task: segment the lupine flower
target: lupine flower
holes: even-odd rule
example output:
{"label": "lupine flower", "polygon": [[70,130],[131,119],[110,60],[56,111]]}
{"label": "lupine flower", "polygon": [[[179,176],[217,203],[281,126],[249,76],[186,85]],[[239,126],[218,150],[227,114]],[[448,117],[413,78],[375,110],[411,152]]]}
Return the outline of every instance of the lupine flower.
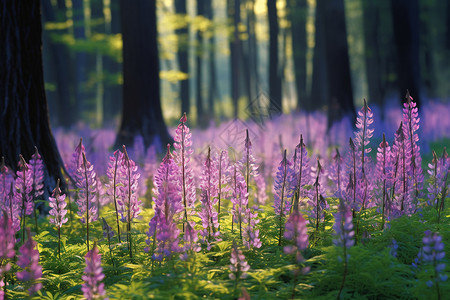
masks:
{"label": "lupine flower", "polygon": [[405,207],[409,212],[408,208],[412,207],[411,196],[412,183],[408,175],[410,173],[411,165],[411,157],[406,153],[410,153],[409,148],[410,144],[406,142],[406,137],[404,133],[404,125],[402,121],[399,127],[394,136],[394,141],[392,150],[392,154],[394,158],[394,172],[393,176],[396,180],[393,185],[391,196],[393,200],[395,195],[397,209],[398,211],[397,215],[404,213]]}
{"label": "lupine flower", "polygon": [[284,236],[287,240],[291,240],[293,243],[293,245],[289,245],[284,247],[284,252],[287,254],[294,254],[296,258],[297,263],[303,262],[304,259],[301,252],[307,248],[309,244],[307,230],[307,222],[302,215],[298,210],[294,210],[287,221],[285,225],[285,229]]}
{"label": "lupine flower", "polygon": [[[345,205],[342,200],[340,203],[338,212],[335,215],[335,224],[332,226],[335,231],[335,237],[337,238],[332,241],[338,247],[342,247],[343,251],[343,255],[344,269],[343,279],[341,285],[337,298],[339,299],[344,286],[347,272],[348,268],[348,260],[349,258],[348,249],[354,245],[354,238],[353,224],[352,220],[353,220],[352,212],[349,206]],[[338,259],[342,259],[339,256]]]}
{"label": "lupine flower", "polygon": [[294,170],[296,177],[296,196],[294,206],[296,210],[300,201],[304,198],[309,198],[309,192],[303,187],[310,183],[311,179],[310,175],[310,171],[309,160],[307,150],[303,140],[303,136],[301,134],[300,139],[300,143],[296,146],[294,155],[293,160]]}
{"label": "lupine flower", "polygon": [[428,187],[428,196],[431,202],[430,204],[434,204],[436,209],[438,212],[438,223],[440,219],[440,213],[444,208],[445,199],[447,195],[448,191],[448,186],[447,181],[449,176],[450,166],[450,160],[446,151],[446,148],[444,148],[442,156],[438,159],[436,154],[433,150],[433,159],[432,163],[428,165],[429,167],[428,173],[431,175],[431,181]]}
{"label": "lupine flower", "polygon": [[190,129],[185,124],[187,120],[186,112],[180,119],[180,123],[177,127],[174,139],[174,158],[180,169],[178,179],[182,188],[182,199],[184,207],[184,217],[185,221],[188,221],[188,215],[192,215],[195,204],[196,196],[193,171],[190,165],[190,158],[193,152],[191,148],[192,145]]}
{"label": "lupine flower", "polygon": [[248,274],[246,273],[250,268],[241,250],[238,249],[236,244],[237,243],[233,242],[233,246],[231,252],[231,256],[230,260],[231,264],[229,266],[231,273],[229,274],[229,278],[233,280],[243,279],[247,278]]}
{"label": "lupine flower", "polygon": [[242,240],[242,223],[244,218],[243,213],[244,215],[244,207],[246,207],[248,199],[248,194],[246,191],[246,183],[241,173],[237,171],[237,167],[238,166],[234,165],[234,174],[230,178],[230,184],[229,184],[232,188],[232,194],[231,198],[232,206],[232,231],[234,223],[238,223],[239,225],[240,236]]}
{"label": "lupine flower", "polygon": [[364,104],[360,111],[358,112],[358,116],[356,122],[356,126],[359,130],[355,133],[355,137],[354,141],[357,148],[360,152],[361,158],[360,156],[361,162],[360,166],[362,173],[365,173],[365,165],[367,161],[368,157],[365,155],[371,152],[371,148],[367,146],[370,142],[370,138],[374,135],[373,134],[374,129],[369,128],[373,121],[373,114],[371,110],[368,106],[366,101],[364,98]]}
{"label": "lupine flower", "polygon": [[295,190],[296,178],[293,168],[292,164],[286,157],[286,149],[284,152],[283,158],[279,165],[274,181],[274,209],[276,214],[282,216],[280,215],[288,216],[291,207],[288,199],[292,197]]}
{"label": "lupine flower", "polygon": [[39,252],[36,248],[37,244],[32,238],[28,228],[28,239],[19,249],[19,253],[18,258],[17,265],[24,270],[16,273],[17,278],[23,282],[27,283],[29,295],[31,296],[42,288],[42,283],[37,282],[42,276],[42,268],[39,264]]}
{"label": "lupine flower", "polygon": [[[246,131],[246,136],[244,144],[244,153],[242,158],[237,164],[239,167],[243,175],[246,182],[246,192],[249,193],[249,188],[251,176],[254,177],[259,176],[258,167],[256,163],[256,160],[253,155],[252,144],[250,138],[249,139],[248,128]],[[247,203],[247,209],[248,207],[248,201]]]}
{"label": "lupine flower", "polygon": [[326,178],[326,175],[320,163],[319,159],[317,159],[317,167],[311,169],[311,175],[315,175],[315,179],[312,183],[313,188],[311,192],[310,199],[308,203],[311,209],[309,212],[311,218],[315,220],[315,229],[317,233],[319,227],[320,221],[323,217],[325,209],[329,207],[328,203],[323,196],[325,193],[324,184],[322,180]]}
{"label": "lupine flower", "polygon": [[78,214],[81,218],[81,223],[92,222],[97,220],[98,214],[97,207],[95,206],[96,188],[96,174],[91,163],[87,160],[85,155],[86,154],[82,153],[83,163],[77,171],[76,174],[76,179],[77,187],[80,189],[79,194],[79,199],[77,200],[78,208]]}
{"label": "lupine flower", "polygon": [[[148,239],[146,241],[147,245],[152,244],[153,259],[162,260],[164,256],[170,258],[173,252],[180,252],[179,241],[179,237],[180,231],[177,227],[175,222],[179,221],[179,215],[183,210],[183,206],[181,200],[181,186],[178,177],[179,167],[174,161],[170,151],[170,146],[168,143],[167,148],[167,154],[163,159],[161,164],[154,179],[154,188],[153,192],[156,197],[154,203],[155,214],[149,223],[149,229],[147,232]],[[148,253],[150,250],[148,247],[144,249]]]}
{"label": "lupine flower", "polygon": [[[221,203],[221,199],[230,191],[230,187],[228,184],[224,187],[221,186],[230,181],[231,170],[231,166],[229,160],[228,151],[222,150],[219,155],[216,154],[213,159],[213,164],[214,162],[215,167],[218,171],[217,194],[218,199],[217,204],[217,211],[220,216]],[[218,220],[219,224],[220,222],[219,218]]]}
{"label": "lupine flower", "polygon": [[208,148],[208,155],[205,162],[201,178],[201,197],[202,209],[199,215],[202,221],[202,225],[204,229],[202,233],[204,239],[208,239],[212,236],[216,237],[219,235],[218,226],[219,228],[218,218],[218,214],[214,206],[218,201],[217,197],[218,191],[218,182],[219,176],[218,171],[215,167],[211,158],[211,150],[212,149]]}
{"label": "lupine flower", "polygon": [[413,266],[417,268],[422,264],[431,264],[433,267],[433,272],[430,279],[426,283],[429,287],[436,286],[438,294],[439,292],[439,282],[443,282],[447,280],[447,276],[448,275],[444,274],[445,264],[441,261],[445,258],[444,245],[442,241],[442,237],[438,233],[434,233],[427,229],[424,234],[423,242],[423,246],[417,257]]}
{"label": "lupine flower", "polygon": [[5,164],[5,161],[3,156],[2,159],[0,167],[0,200],[1,208],[6,211],[8,210],[9,206],[8,204],[7,206],[10,183],[14,181],[13,180],[12,175],[9,169]]}
{"label": "lupine flower", "polygon": [[82,279],[84,282],[81,289],[85,298],[89,300],[94,299],[105,299],[106,292],[104,288],[104,283],[100,283],[105,277],[102,271],[101,262],[101,255],[96,245],[94,243],[94,247],[85,255],[85,259],[86,267]]}
{"label": "lupine flower", "polygon": [[333,227],[335,231],[335,237],[336,237],[333,241],[334,244],[339,247],[344,247],[342,248],[347,249],[354,245],[354,235],[352,217],[352,213],[348,206],[345,206],[341,203],[339,211],[335,215],[335,223]]}
{"label": "lupine flower", "polygon": [[121,221],[126,222],[131,221],[139,216],[141,209],[140,207],[141,203],[138,198],[137,192],[138,184],[138,180],[140,175],[137,171],[138,168],[134,161],[129,158],[126,149],[123,145],[123,152],[124,154],[121,161],[118,172],[119,178],[119,186],[118,190],[120,197],[118,201],[118,210],[121,215]]}
{"label": "lupine flower", "polygon": [[379,198],[379,206],[381,206],[382,220],[382,230],[384,227],[385,217],[389,215],[391,205],[388,203],[389,197],[389,190],[393,184],[393,176],[392,178],[394,168],[391,150],[389,143],[386,141],[384,133],[383,135],[383,139],[378,148],[377,149],[377,162],[375,170],[376,183],[377,187],[375,192],[378,200]]}
{"label": "lupine flower", "polygon": [[119,167],[118,173],[119,177],[119,182],[120,184],[118,190],[120,198],[117,202],[118,206],[118,210],[121,215],[121,221],[127,223],[127,241],[129,244],[130,257],[132,257],[131,236],[130,237],[131,227],[131,223],[133,219],[137,218],[141,210],[141,202],[138,198],[137,192],[138,182],[140,175],[137,171],[138,168],[134,161],[129,158],[125,146],[123,146],[123,158]]}
{"label": "lupine flower", "polygon": [[115,210],[117,230],[118,234],[119,243],[121,242],[120,237],[120,233],[119,216],[118,218],[119,212],[117,202],[118,192],[119,176],[118,174],[119,166],[122,165],[123,153],[118,150],[117,149],[109,159],[110,161],[107,170],[107,174],[109,181],[107,185],[107,193],[114,198],[113,199]]}
{"label": "lupine flower", "polygon": [[44,185],[44,164],[38,151],[36,147],[35,148],[35,152],[32,156],[29,162],[30,169],[32,180],[32,192],[34,199],[36,199],[44,193],[43,189]]}
{"label": "lupine flower", "polygon": [[71,161],[68,169],[70,174],[74,177],[77,172],[77,171],[83,164],[83,160],[82,153],[85,153],[85,148],[82,142],[82,138],[80,138],[80,141],[72,155]]}
{"label": "lupine flower", "polygon": [[281,244],[281,240],[283,228],[283,216],[287,216],[290,211],[290,202],[287,200],[292,197],[295,190],[296,178],[294,171],[292,167],[292,163],[286,158],[286,150],[284,150],[283,158],[279,165],[278,170],[275,177],[274,188],[274,209],[276,214],[279,215],[280,220],[279,225],[280,229],[279,234],[279,245]]}
{"label": "lupine flower", "polygon": [[78,210],[78,214],[81,218],[81,222],[86,224],[86,236],[87,248],[89,252],[89,223],[97,220],[98,216],[98,212],[95,199],[96,195],[96,174],[91,163],[87,161],[84,151],[82,154],[83,163],[76,172],[75,177],[77,186],[80,190],[79,191],[79,199],[77,200]]}
{"label": "lupine flower", "polygon": [[65,217],[67,212],[65,208],[67,204],[65,201],[66,196],[65,194],[61,194],[61,191],[59,187],[60,182],[58,178],[56,189],[54,189],[51,197],[49,197],[49,205],[51,209],[50,209],[49,213],[51,217],[50,217],[49,221],[51,224],[55,224],[56,228],[61,228],[63,224],[64,224],[69,220]]}
{"label": "lupine flower", "polygon": [[0,300],[5,298],[3,287],[5,284],[4,280],[5,276],[5,273],[9,271],[11,267],[10,263],[5,261],[14,257],[15,253],[14,249],[15,241],[15,232],[13,228],[12,223],[5,212],[0,219],[0,259],[2,263],[0,265]]}
{"label": "lupine flower", "polygon": [[32,180],[32,176],[29,164],[26,163],[22,155],[20,155],[19,165],[19,169],[16,173],[17,177],[15,183],[15,187],[16,191],[14,195],[14,200],[15,198],[16,203],[20,203],[21,211],[21,217],[24,218],[24,215],[30,215],[32,212],[33,206],[32,193],[31,195],[33,182]]}
{"label": "lupine flower", "polygon": [[328,176],[331,181],[332,181],[333,185],[331,188],[336,191],[332,194],[335,196],[341,198],[343,190],[345,190],[345,183],[344,168],[343,163],[344,161],[339,152],[338,148],[336,148],[336,153],[333,157],[332,163],[331,164],[329,168]]}
{"label": "lupine flower", "polygon": [[259,238],[259,229],[256,229],[256,225],[261,221],[256,217],[258,217],[258,213],[249,208],[248,207],[245,211],[244,223],[247,225],[243,233],[243,242],[247,249],[251,249],[252,247],[259,248],[263,245]]}
{"label": "lupine flower", "polygon": [[258,176],[254,178],[256,186],[257,191],[254,194],[254,199],[258,204],[263,205],[265,204],[268,198],[266,187],[265,177],[263,176]]}
{"label": "lupine flower", "polygon": [[415,211],[416,202],[420,196],[420,192],[423,188],[424,177],[421,165],[422,161],[420,153],[420,147],[416,144],[419,140],[417,132],[419,128],[419,121],[417,104],[413,100],[408,91],[407,90],[406,99],[407,100],[403,105],[403,122],[404,126],[403,128],[406,139],[409,140],[409,145],[407,155],[409,160],[411,164],[408,174],[411,179],[413,183],[414,193],[412,194],[413,200],[413,205],[411,213]]}

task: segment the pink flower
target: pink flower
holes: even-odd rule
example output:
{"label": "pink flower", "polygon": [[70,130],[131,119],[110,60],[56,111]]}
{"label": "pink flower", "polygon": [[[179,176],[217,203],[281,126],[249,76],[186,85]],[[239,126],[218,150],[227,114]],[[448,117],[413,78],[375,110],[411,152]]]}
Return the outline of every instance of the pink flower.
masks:
{"label": "pink flower", "polygon": [[95,243],[94,246],[85,256],[85,260],[86,266],[82,279],[84,282],[81,289],[85,298],[89,300],[94,299],[105,299],[106,292],[104,288],[104,283],[100,283],[105,277],[102,272],[101,261],[101,255]]}
{"label": "pink flower", "polygon": [[28,240],[20,247],[17,265],[24,270],[16,273],[17,278],[23,282],[27,283],[29,295],[31,296],[42,288],[42,283],[36,281],[42,277],[42,268],[39,264],[39,252],[36,248],[37,244],[31,237],[30,231],[28,228]]}

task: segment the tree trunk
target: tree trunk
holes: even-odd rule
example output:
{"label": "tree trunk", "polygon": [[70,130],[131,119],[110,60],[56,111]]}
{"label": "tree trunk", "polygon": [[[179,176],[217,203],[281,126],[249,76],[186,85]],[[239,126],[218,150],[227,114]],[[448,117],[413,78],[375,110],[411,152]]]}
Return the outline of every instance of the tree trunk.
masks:
{"label": "tree trunk", "polygon": [[[204,128],[207,124],[207,117],[204,111],[202,87],[203,74],[202,63],[203,65],[204,48],[203,41],[204,41],[203,37],[203,33],[198,29],[196,35],[197,44],[196,47],[196,97],[197,119],[197,126]],[[204,17],[205,15],[204,0],[197,0],[197,16]]]}
{"label": "tree trunk", "polygon": [[368,100],[373,103],[377,103],[381,108],[383,113],[385,92],[383,88],[384,85],[381,83],[383,74],[382,70],[381,51],[381,42],[379,38],[380,18],[380,11],[379,4],[374,1],[363,1],[363,16],[364,38],[366,73],[368,85]]}
{"label": "tree trunk", "polygon": [[404,96],[408,88],[416,103],[420,106],[420,86],[421,84],[419,50],[419,15],[418,0],[391,0],[392,13],[397,59],[397,70],[399,94],[402,104],[404,101]]}
{"label": "tree trunk", "polygon": [[[325,106],[329,98],[329,89],[327,79],[327,69],[325,57],[325,32],[324,28],[325,24],[323,9],[319,9],[319,5],[317,5],[315,15],[315,43],[313,61],[313,69],[310,100],[305,103],[305,109],[309,111],[320,109]],[[324,1],[320,0],[317,2]]]}
{"label": "tree trunk", "polygon": [[329,91],[328,106],[328,129],[335,122],[346,116],[356,117],[352,89],[346,30],[344,0],[319,0],[317,3],[317,11],[323,11],[323,15],[325,24],[324,29],[325,39],[325,58],[327,69],[327,78]]}
{"label": "tree trunk", "polygon": [[282,107],[282,103],[281,80],[279,63],[278,58],[278,34],[279,30],[276,3],[276,1],[271,0],[267,0],[268,15],[269,23],[269,87],[270,107],[271,112],[281,112]]}
{"label": "tree trunk", "polygon": [[163,118],[160,101],[159,62],[157,35],[156,0],[135,0],[132,6],[125,0],[120,0],[122,27],[123,51],[123,107],[122,120],[115,144],[116,148],[123,144],[132,145],[135,136],[142,135],[146,148],[151,144],[155,144],[162,149],[163,145],[173,141],[169,135]]}
{"label": "tree trunk", "polygon": [[[49,62],[54,72],[54,79],[56,83],[56,106],[54,110],[57,118],[56,123],[65,128],[72,126],[77,118],[75,99],[73,95],[73,89],[70,84],[72,81],[70,74],[72,74],[73,68],[67,46],[52,40],[54,32],[50,32],[48,35],[48,46],[50,57]],[[58,7],[53,7],[50,0],[42,0],[42,10],[43,20],[46,22],[61,22],[66,19],[65,14],[66,10],[65,3],[58,2]],[[67,33],[67,30],[63,30],[58,33]]]}
{"label": "tree trunk", "polygon": [[[86,97],[86,86],[87,76],[86,78],[87,70],[87,54],[83,51],[76,51],[75,58],[75,97],[77,105],[77,113],[81,114],[85,111]],[[86,39],[85,28],[84,11],[83,0],[72,0],[73,10],[73,19],[74,25],[73,29],[74,33],[75,40],[82,40]]]}
{"label": "tree trunk", "polygon": [[62,179],[61,183],[65,188],[65,181],[61,171],[64,166],[53,137],[49,122],[47,102],[45,94],[42,64],[42,54],[40,1],[3,1],[0,10],[0,27],[3,31],[0,35],[0,90],[1,105],[0,122],[0,156],[4,156],[6,164],[16,172],[20,153],[28,162],[35,150],[35,145],[42,156],[46,167],[45,176],[45,190],[48,196],[55,186],[57,179]]}
{"label": "tree trunk", "polygon": [[289,15],[288,15],[291,25],[292,44],[295,79],[295,84],[297,92],[297,109],[298,111],[301,107],[306,108],[307,99],[306,84],[307,79],[306,68],[306,55],[307,47],[306,32],[307,2],[306,0],[290,0],[290,6]]}
{"label": "tree trunk", "polygon": [[[188,29],[187,25],[176,30],[178,41],[178,49],[177,54],[179,69],[180,71],[189,75],[189,51],[189,38]],[[180,90],[179,94],[181,101],[181,116],[185,111],[188,115],[190,112],[190,95],[189,82],[189,78],[180,81]],[[175,0],[175,6],[176,14],[181,18],[187,18],[186,0]]]}
{"label": "tree trunk", "polygon": [[240,64],[240,40],[238,28],[240,20],[240,0],[227,0],[227,4],[228,16],[231,21],[232,19],[233,29],[233,34],[230,38],[230,75],[231,95],[233,106],[233,116],[236,120],[238,117],[238,103],[240,92],[239,84],[241,79]]}
{"label": "tree trunk", "polygon": [[214,13],[212,0],[206,0],[205,3],[205,13],[207,17],[211,21],[210,34],[207,41],[209,57],[209,63],[208,67],[209,69],[208,73],[209,77],[208,90],[208,107],[209,119],[214,119],[214,106],[215,100],[219,98],[218,93],[217,81],[216,74],[216,54],[215,56],[216,49],[215,34]]}

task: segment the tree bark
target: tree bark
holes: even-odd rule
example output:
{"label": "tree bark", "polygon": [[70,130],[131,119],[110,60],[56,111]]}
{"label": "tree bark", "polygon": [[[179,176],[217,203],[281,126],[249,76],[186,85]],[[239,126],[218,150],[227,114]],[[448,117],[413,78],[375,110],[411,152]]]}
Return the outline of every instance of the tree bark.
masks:
{"label": "tree bark", "polygon": [[[203,66],[204,47],[204,43],[203,34],[198,28],[196,35],[196,39],[197,43],[196,48],[196,97],[197,119],[197,125],[202,128],[206,127],[207,123],[207,117],[204,112],[203,95],[202,91],[203,71],[202,64]],[[197,0],[197,16],[204,17],[205,13],[204,0]]]}
{"label": "tree bark", "polygon": [[297,92],[297,109],[298,111],[301,107],[306,108],[308,99],[307,100],[306,83],[307,79],[306,68],[306,53],[307,49],[306,30],[307,4],[307,0],[290,0],[289,20],[291,24],[292,45],[293,51],[293,56],[295,79],[295,84]]}
{"label": "tree bark", "polygon": [[[54,32],[50,32],[47,36],[50,57],[49,62],[54,72],[54,79],[56,83],[56,102],[55,100],[56,123],[65,128],[68,128],[73,125],[77,117],[75,99],[73,95],[73,89],[71,85],[72,80],[71,75],[73,71],[73,67],[71,61],[69,51],[66,45],[56,42],[52,39]],[[49,22],[62,22],[65,18],[65,12],[66,8],[64,3],[58,2],[58,7],[53,7],[50,0],[42,0],[42,10],[43,20]],[[67,33],[67,30],[64,30],[59,33]]]}
{"label": "tree bark", "polygon": [[363,20],[364,38],[366,73],[368,84],[368,99],[370,102],[379,104],[383,113],[385,93],[382,82],[383,71],[382,73],[381,46],[381,42],[379,38],[380,18],[380,9],[379,4],[375,1],[363,1]]}
{"label": "tree bark", "polygon": [[328,129],[335,122],[340,120],[345,116],[351,116],[355,121],[356,115],[353,100],[353,94],[351,81],[350,66],[348,54],[347,35],[346,31],[344,1],[342,0],[319,0],[317,3],[317,11],[323,11],[325,24],[324,28],[325,40],[325,58],[327,69],[327,79],[329,91],[328,104]]}
{"label": "tree bark", "polygon": [[172,138],[168,134],[162,113],[160,100],[159,61],[157,38],[156,0],[135,0],[132,6],[125,0],[120,0],[122,27],[123,49],[123,107],[122,120],[115,144],[116,148],[123,144],[132,145],[135,136],[139,135],[143,137],[146,148],[151,144],[155,144],[161,148],[166,144],[172,142]]}
{"label": "tree bark", "polygon": [[230,38],[230,77],[231,95],[233,107],[233,116],[236,120],[238,117],[238,103],[240,92],[240,86],[239,84],[241,79],[240,64],[240,59],[241,55],[240,50],[240,40],[238,28],[240,20],[240,0],[227,0],[227,4],[228,16],[231,21],[232,19],[233,29],[233,34]]}
{"label": "tree bark", "polygon": [[399,98],[403,104],[406,91],[408,89],[415,102],[420,106],[420,95],[421,83],[419,49],[419,15],[418,0],[391,0],[392,13],[397,59],[397,70],[399,93]]}
{"label": "tree bark", "polygon": [[278,37],[279,29],[277,11],[276,5],[276,1],[271,0],[267,0],[268,15],[269,23],[269,90],[269,95],[271,99],[270,104],[270,109],[273,113],[277,111],[281,112],[282,106],[282,90],[280,70],[278,58]]}
{"label": "tree bark", "polygon": [[42,34],[40,8],[40,1],[31,1],[18,0],[14,1],[2,1],[0,12],[0,27],[3,31],[0,35],[0,91],[1,104],[0,123],[0,156],[4,156],[6,163],[12,170],[16,171],[21,153],[28,162],[35,150],[35,145],[42,156],[46,168],[45,173],[45,187],[46,195],[50,194],[51,190],[55,187],[57,179],[61,179],[62,187],[65,187],[65,181],[61,171],[64,166],[51,131],[48,114],[47,100],[45,94],[42,63]]}
{"label": "tree bark", "polygon": [[[189,42],[188,27],[184,26],[176,30],[178,41],[178,47],[177,56],[179,68],[180,71],[189,75]],[[179,93],[181,101],[181,116],[185,111],[188,115],[190,112],[190,95],[189,82],[189,78],[180,81],[180,91]],[[177,15],[184,18],[187,16],[186,1],[184,0],[175,0],[175,10]]]}

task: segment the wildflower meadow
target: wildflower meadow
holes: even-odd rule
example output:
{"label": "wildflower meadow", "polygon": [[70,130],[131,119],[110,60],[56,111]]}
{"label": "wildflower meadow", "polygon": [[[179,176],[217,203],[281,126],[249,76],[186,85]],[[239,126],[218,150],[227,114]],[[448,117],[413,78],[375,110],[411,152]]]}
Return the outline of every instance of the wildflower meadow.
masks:
{"label": "wildflower meadow", "polygon": [[1,216],[0,223],[0,298],[5,299],[255,299],[449,299],[450,294],[448,253],[450,244],[450,211],[448,204],[450,160],[444,145],[450,145],[445,136],[449,132],[448,115],[437,124],[430,123],[437,108],[420,111],[409,93],[403,107],[390,109],[385,120],[364,101],[354,122],[347,118],[327,129],[326,117],[319,112],[308,114],[296,113],[270,118],[229,121],[203,130],[190,128],[188,115],[181,116],[178,126],[172,130],[174,144],[162,145],[157,141],[146,150],[141,137],[136,138],[134,144],[111,149],[111,132],[55,132],[67,171],[67,178],[60,178],[52,194],[46,197],[43,189],[45,169],[37,149],[30,162],[21,158],[15,175],[2,163],[0,177]]}

